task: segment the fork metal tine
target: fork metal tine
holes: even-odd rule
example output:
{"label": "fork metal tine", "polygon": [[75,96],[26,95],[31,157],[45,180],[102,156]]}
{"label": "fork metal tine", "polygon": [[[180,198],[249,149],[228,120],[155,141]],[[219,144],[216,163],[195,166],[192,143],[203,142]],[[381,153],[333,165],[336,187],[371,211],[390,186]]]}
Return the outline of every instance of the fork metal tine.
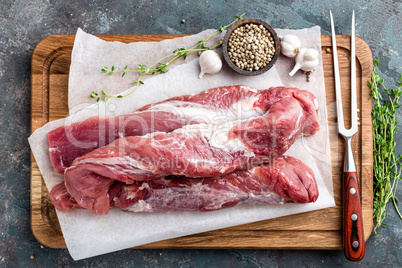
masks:
{"label": "fork metal tine", "polygon": [[340,80],[339,67],[337,51],[336,38],[335,29],[333,19],[332,12],[330,11],[332,42],[335,81],[336,99],[338,128],[338,132],[342,135],[346,137],[350,137],[354,135],[357,131],[357,108],[356,85],[356,70],[355,47],[355,19],[354,12],[353,10],[352,21],[351,46],[351,129],[345,129],[344,122],[342,103],[341,87]]}
{"label": "fork metal tine", "polygon": [[344,125],[343,113],[342,102],[341,94],[340,81],[339,68],[337,52],[336,36],[335,31],[332,13],[330,10],[331,30],[332,46],[333,54],[334,74],[335,82],[336,98],[337,114],[338,132],[340,133],[344,131],[345,130]]}
{"label": "fork metal tine", "polygon": [[351,130],[350,128],[351,133],[355,134],[357,131],[357,107],[356,86],[356,67],[355,46],[355,13],[354,10],[352,15],[351,36]]}

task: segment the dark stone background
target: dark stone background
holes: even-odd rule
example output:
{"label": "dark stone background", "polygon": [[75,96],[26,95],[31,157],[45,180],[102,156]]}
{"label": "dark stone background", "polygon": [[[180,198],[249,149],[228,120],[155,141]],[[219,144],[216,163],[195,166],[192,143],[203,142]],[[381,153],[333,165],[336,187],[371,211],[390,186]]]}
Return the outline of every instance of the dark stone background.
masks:
{"label": "dark stone background", "polygon": [[[30,151],[27,140],[30,133],[30,74],[31,54],[36,44],[45,36],[57,34],[75,34],[78,27],[92,34],[194,34],[208,28],[216,28],[232,20],[233,16],[246,12],[246,16],[266,20],[275,28],[303,28],[318,25],[322,27],[322,34],[330,34],[329,9],[333,11],[338,34],[350,34],[350,20],[352,9],[356,11],[356,33],[371,46],[374,58],[380,58],[379,72],[386,80],[387,85],[394,86],[402,70],[402,28],[402,2],[397,0],[345,1],[336,0],[310,1],[248,1],[244,0],[176,1],[151,0],[143,1],[110,1],[15,0],[0,0],[0,125],[1,129],[0,142],[1,159],[0,164],[0,266],[15,267],[36,266],[85,266],[108,267],[116,266],[157,267],[309,267],[367,266],[372,267],[402,267],[402,222],[390,205],[387,221],[388,225],[382,236],[370,237],[366,245],[366,257],[360,263],[354,264],[345,259],[342,251],[232,250],[126,250],[75,262],[64,249],[42,249],[30,231]],[[397,193],[402,199],[402,185]],[[397,152],[402,153],[402,146],[398,144]],[[187,20],[185,24],[179,23],[183,19]]]}

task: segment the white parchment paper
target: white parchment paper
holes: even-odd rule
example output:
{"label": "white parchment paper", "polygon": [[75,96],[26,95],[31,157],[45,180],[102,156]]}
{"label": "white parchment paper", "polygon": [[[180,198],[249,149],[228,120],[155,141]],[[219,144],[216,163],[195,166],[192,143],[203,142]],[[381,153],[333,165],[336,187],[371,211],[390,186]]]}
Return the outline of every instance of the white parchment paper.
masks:
{"label": "white parchment paper", "polygon": [[[103,66],[110,68],[115,65],[116,71],[123,70],[127,65],[129,69],[138,69],[138,64],[144,64],[149,66],[161,58],[171,54],[175,50],[182,47],[189,48],[197,44],[198,41],[204,40],[216,32],[216,30],[209,29],[195,35],[172,39],[168,39],[158,42],[137,42],[126,44],[117,41],[113,42],[107,42],[83,31],[78,28],[72,54],[69,78],[68,102],[70,115],[74,113],[94,102],[89,96],[94,91],[100,92],[104,90],[113,95],[132,87],[131,81],[136,80],[140,74],[133,72],[127,72],[123,80],[120,74],[115,74],[105,79],[105,74],[100,71]],[[218,43],[223,37],[225,33],[219,33],[207,41],[207,45],[213,45]],[[198,57],[196,53],[187,56],[187,61],[181,60],[177,61],[170,66],[172,67],[184,64]],[[145,76],[140,79],[144,82],[152,76]]]}
{"label": "white parchment paper", "polygon": [[[314,93],[320,105],[320,130],[315,136],[299,138],[286,154],[299,158],[312,168],[316,177],[319,189],[319,199],[313,204],[258,205],[254,206],[244,205],[218,211],[203,213],[199,212],[142,213],[128,213],[112,208],[108,215],[94,215],[84,210],[73,210],[66,212],[57,212],[58,217],[68,249],[73,259],[77,260],[161,240],[257,221],[334,206],[332,187],[331,158],[330,153],[322,58],[320,65],[312,76],[312,82],[307,83],[305,75],[298,73],[291,79],[288,74],[294,64],[288,59],[281,56],[273,69],[264,74],[253,77],[242,76],[232,71],[225,65],[222,71],[214,75],[205,75],[203,79],[198,79],[199,68],[197,59],[184,61],[165,74],[151,77],[134,94],[122,99],[112,99],[105,103],[101,102],[87,106],[90,99],[82,102],[92,91],[100,85],[107,87],[109,92],[117,93],[118,86],[125,89],[129,80],[121,79],[109,80],[113,77],[98,76],[103,65],[121,64],[123,67],[140,55],[142,51],[139,44],[125,44],[114,42],[105,42],[80,30],[77,33],[72,59],[69,84],[69,101],[73,113],[67,118],[51,122],[34,132],[29,139],[31,148],[49,191],[57,184],[63,181],[63,175],[58,174],[53,170],[48,153],[47,133],[60,126],[84,120],[93,115],[117,115],[129,113],[149,103],[160,101],[173,96],[195,93],[218,86],[242,84],[259,89],[266,89],[272,86],[286,85],[308,90]],[[278,34],[291,33],[299,36],[305,46],[316,48],[321,53],[320,27],[314,27],[306,30],[278,30]],[[171,40],[169,52],[179,47],[189,47],[201,38],[197,35],[192,39]],[[103,51],[129,51],[136,48],[128,61],[126,54],[114,53],[108,54]],[[152,47],[159,48],[160,43],[148,43],[141,46]],[[80,50],[92,51],[90,57]],[[209,36],[211,31],[198,34]],[[98,55],[102,55],[102,61],[99,60]],[[77,55],[83,55],[84,60]]]}

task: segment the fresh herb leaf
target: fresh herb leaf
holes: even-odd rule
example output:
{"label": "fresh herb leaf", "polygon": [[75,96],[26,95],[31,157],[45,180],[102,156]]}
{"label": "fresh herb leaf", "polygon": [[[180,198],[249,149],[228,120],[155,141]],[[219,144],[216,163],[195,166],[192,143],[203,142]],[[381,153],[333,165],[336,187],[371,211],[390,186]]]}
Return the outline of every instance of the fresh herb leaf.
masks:
{"label": "fresh herb leaf", "polygon": [[[187,50],[183,48],[180,48],[178,49],[174,51],[173,50],[173,55],[175,56],[179,56],[183,57],[184,61],[187,57]],[[170,63],[168,62],[166,65],[167,65]]]}
{"label": "fresh herb leaf", "polygon": [[139,80],[135,80],[131,83],[133,84],[140,83],[138,84],[143,84],[145,83]]}
{"label": "fresh herb leaf", "polygon": [[90,96],[91,98],[95,98],[99,96],[99,94],[95,92],[92,92]]}
{"label": "fresh herb leaf", "polygon": [[198,43],[197,47],[204,48],[208,50],[212,48],[207,46],[206,45],[206,41],[202,40],[200,41],[198,41]]}
{"label": "fresh herb leaf", "polygon": [[138,67],[139,70],[145,70],[147,67],[147,65],[139,64]]}
{"label": "fresh herb leaf", "polygon": [[181,55],[184,51],[185,53],[185,48],[180,48],[176,49],[174,52],[173,50],[173,54],[174,56]]}
{"label": "fresh herb leaf", "polygon": [[123,98],[123,96],[122,95],[118,95],[117,98]]}
{"label": "fresh herb leaf", "polygon": [[158,65],[157,69],[162,69],[167,67],[167,64],[162,63],[158,63]]}
{"label": "fresh herb leaf", "polygon": [[108,67],[104,66],[103,65],[102,70],[103,73],[107,73],[108,71]]}
{"label": "fresh herb leaf", "polygon": [[199,42],[198,40],[198,44],[197,47],[201,47],[201,48],[205,45],[206,41],[202,40],[200,40]]}

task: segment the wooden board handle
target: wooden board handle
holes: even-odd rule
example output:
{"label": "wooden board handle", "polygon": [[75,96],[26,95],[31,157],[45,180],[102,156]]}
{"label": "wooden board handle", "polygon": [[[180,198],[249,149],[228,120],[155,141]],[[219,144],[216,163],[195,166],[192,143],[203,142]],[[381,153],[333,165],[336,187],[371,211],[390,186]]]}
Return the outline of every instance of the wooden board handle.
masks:
{"label": "wooden board handle", "polygon": [[347,259],[353,261],[358,261],[362,260],[365,254],[365,244],[363,226],[363,222],[361,210],[360,197],[357,179],[357,172],[344,172],[343,187],[343,213],[344,243],[344,252]]}

